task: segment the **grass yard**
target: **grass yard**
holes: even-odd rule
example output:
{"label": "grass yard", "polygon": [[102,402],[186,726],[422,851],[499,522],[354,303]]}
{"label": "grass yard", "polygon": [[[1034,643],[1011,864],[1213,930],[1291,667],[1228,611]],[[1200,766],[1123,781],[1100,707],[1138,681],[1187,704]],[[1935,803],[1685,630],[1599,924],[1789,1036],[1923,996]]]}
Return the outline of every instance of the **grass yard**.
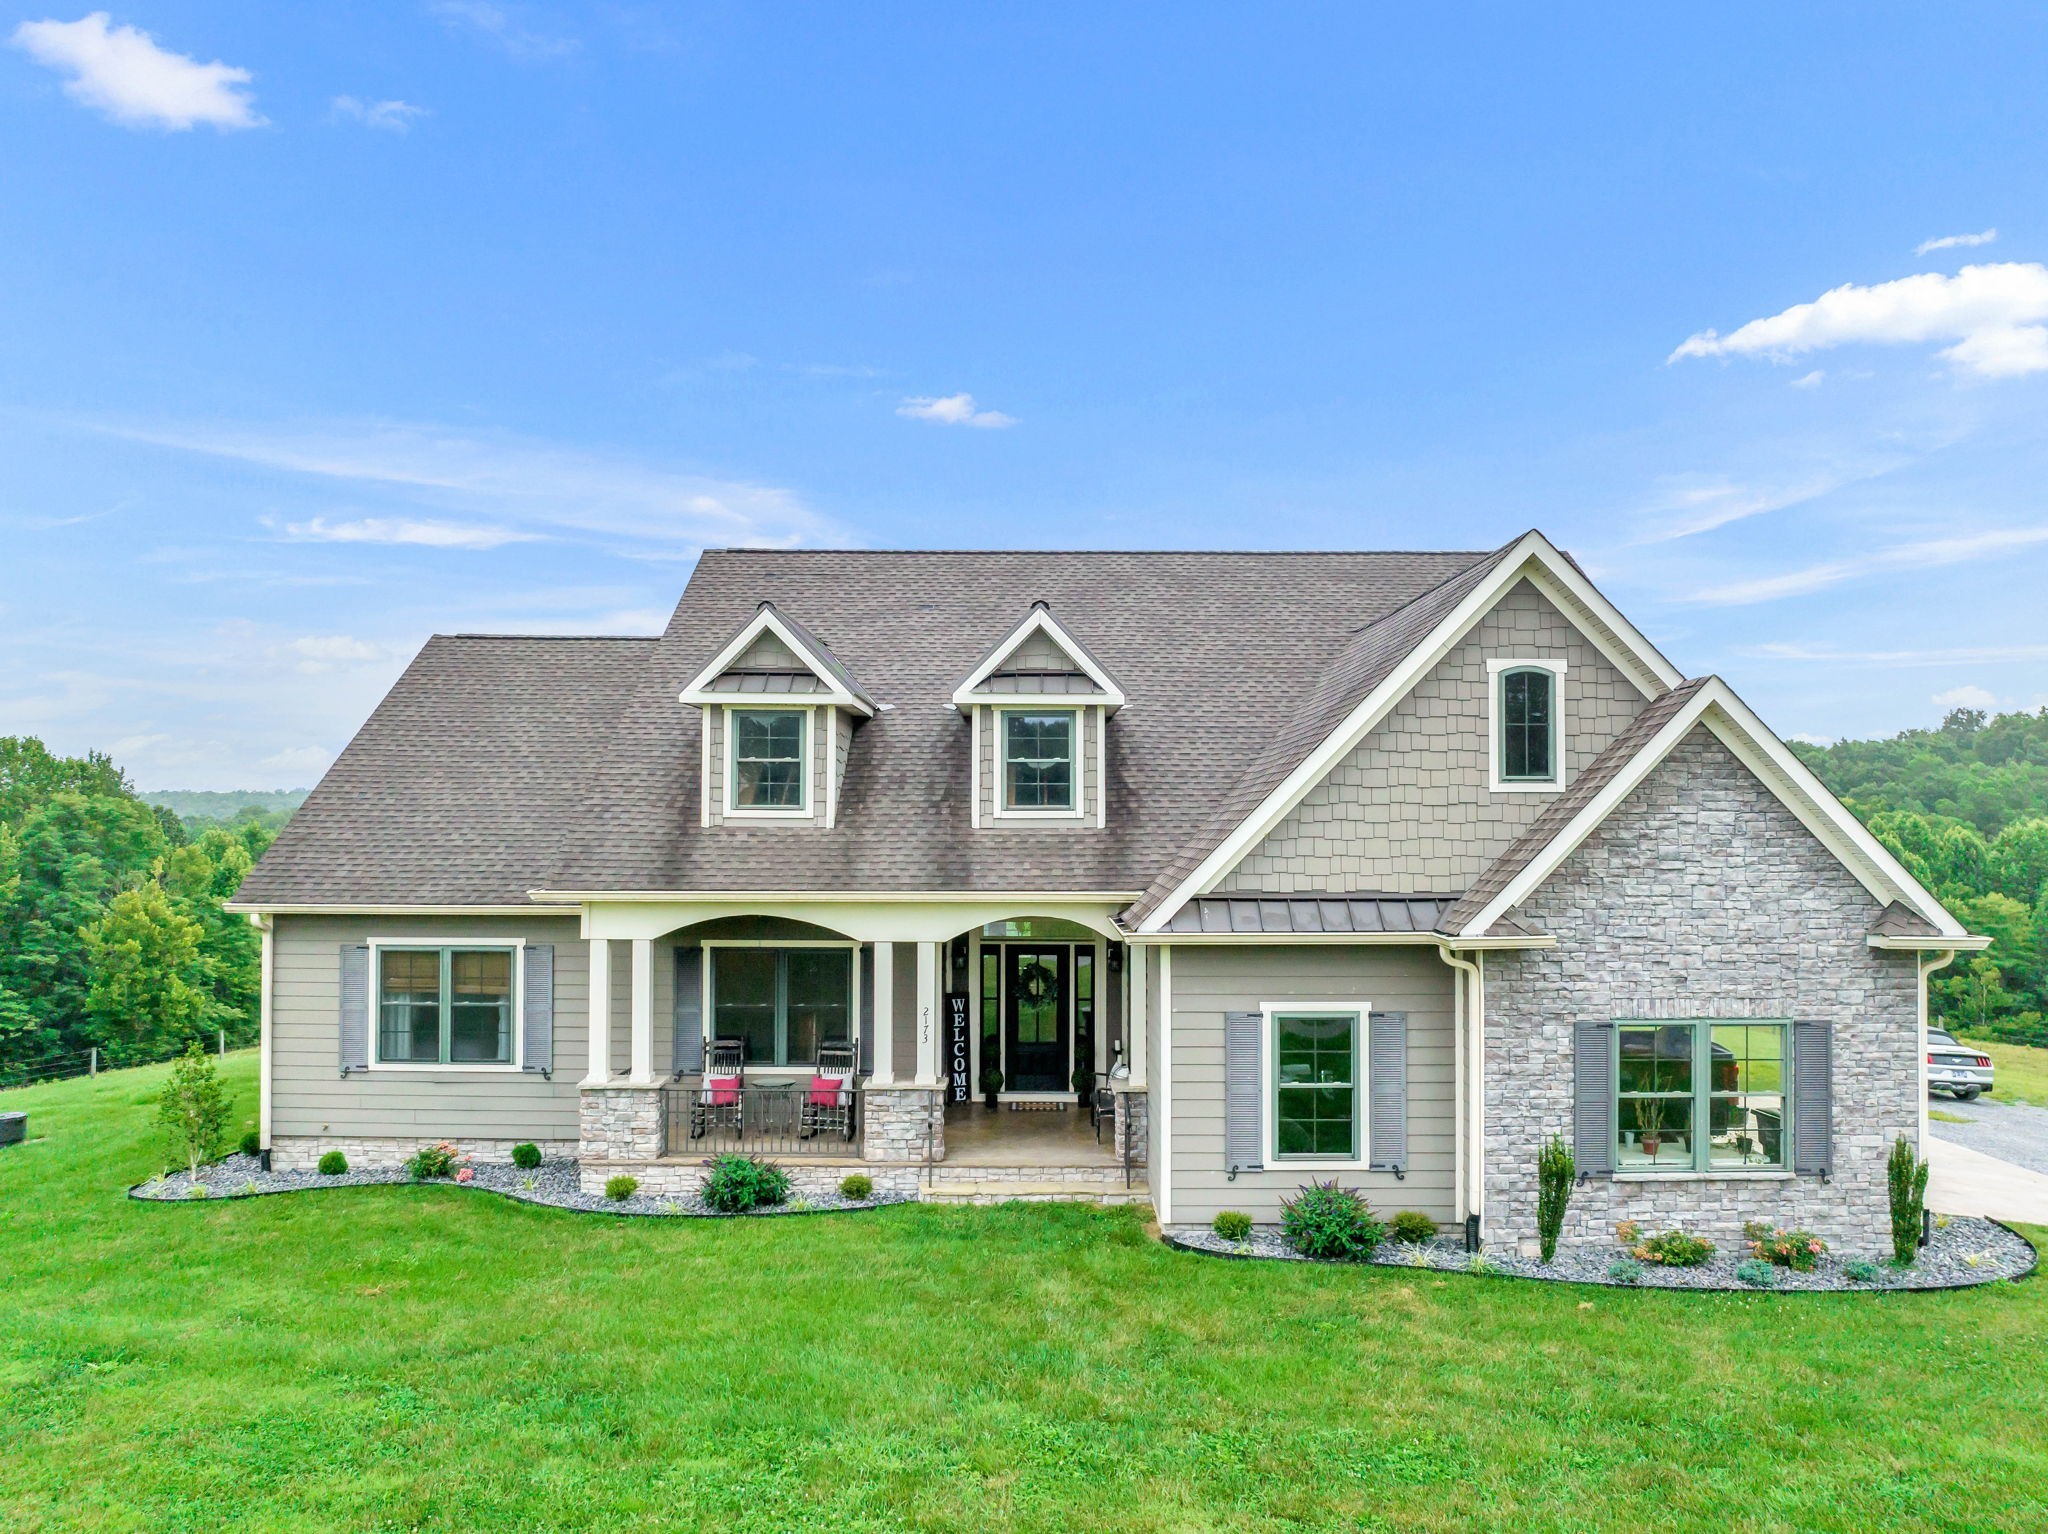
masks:
{"label": "grass yard", "polygon": [[[1695,1296],[1203,1259],[1158,1247],[1129,1215],[1064,1207],[940,1208],[739,1223],[624,1221],[531,1208],[448,1187],[351,1189],[230,1203],[154,1206],[126,1201],[123,1188],[153,1171],[150,1069],[0,1095],[0,1108],[28,1108],[39,1142],[0,1154],[0,1504],[8,1530],[934,1530],[1896,1530],[2039,1530],[2048,1489],[2048,1282],[1945,1295]],[[253,1060],[228,1065],[245,1110],[253,1105]]]}
{"label": "grass yard", "polygon": [[1972,1039],[1964,1041],[1992,1058],[1995,1069],[1994,1096],[2001,1100],[2048,1106],[2048,1049],[2003,1042]]}

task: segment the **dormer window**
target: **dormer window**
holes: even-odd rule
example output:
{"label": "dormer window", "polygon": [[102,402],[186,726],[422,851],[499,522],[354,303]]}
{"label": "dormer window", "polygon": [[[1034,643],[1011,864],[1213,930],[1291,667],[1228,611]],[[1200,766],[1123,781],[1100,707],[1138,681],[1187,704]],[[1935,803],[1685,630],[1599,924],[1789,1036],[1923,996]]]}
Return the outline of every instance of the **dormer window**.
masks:
{"label": "dormer window", "polygon": [[730,711],[732,811],[805,813],[806,807],[808,709],[735,710]]}
{"label": "dormer window", "polygon": [[1002,779],[1003,809],[1013,812],[1073,813],[1076,808],[1076,771],[1077,712],[1006,710],[998,711],[1002,722]]}
{"label": "dormer window", "polygon": [[1561,660],[1490,660],[1493,683],[1491,710],[1491,788],[1497,791],[1543,791],[1563,787],[1560,686],[1567,665]]}

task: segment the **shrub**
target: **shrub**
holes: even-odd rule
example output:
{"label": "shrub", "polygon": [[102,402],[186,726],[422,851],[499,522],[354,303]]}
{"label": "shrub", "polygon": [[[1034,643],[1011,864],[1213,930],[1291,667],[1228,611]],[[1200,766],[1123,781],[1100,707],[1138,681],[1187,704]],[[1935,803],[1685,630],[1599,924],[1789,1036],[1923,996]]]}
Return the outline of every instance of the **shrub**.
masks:
{"label": "shrub", "polygon": [[345,1174],[348,1170],[348,1163],[345,1154],[338,1150],[331,1150],[322,1154],[317,1164],[317,1170],[321,1175],[334,1176]]}
{"label": "shrub", "polygon": [[1553,1135],[1538,1154],[1538,1172],[1539,1194],[1537,1218],[1541,1260],[1547,1265],[1553,1259],[1576,1174],[1574,1156],[1561,1137]]}
{"label": "shrub", "polygon": [[1805,1231],[1788,1231],[1766,1226],[1745,1226],[1745,1233],[1749,1238],[1752,1255],[1771,1264],[1801,1272],[1814,1272],[1827,1248],[1825,1242],[1813,1233]]}
{"label": "shrub", "polygon": [[1752,1287],[1767,1288],[1775,1286],[1778,1280],[1778,1268],[1772,1262],[1757,1258],[1748,1258],[1738,1263],[1735,1272],[1740,1281]]}
{"label": "shrub", "polygon": [[454,1147],[445,1141],[437,1144],[420,1148],[406,1164],[406,1170],[414,1180],[447,1178],[453,1176],[458,1163],[458,1155]]}
{"label": "shrub", "polygon": [[848,1200],[865,1201],[872,1197],[873,1185],[871,1178],[863,1174],[853,1174],[844,1178],[839,1186],[840,1195]]}
{"label": "shrub", "polygon": [[610,1177],[606,1182],[604,1191],[607,1199],[614,1201],[623,1201],[633,1196],[639,1185],[636,1177],[621,1174]]}
{"label": "shrub", "polygon": [[1249,1215],[1241,1211],[1225,1210],[1216,1214],[1212,1221],[1212,1229],[1219,1238],[1240,1243],[1248,1238],[1253,1228],[1253,1221]]}
{"label": "shrub", "polygon": [[1702,1265],[1711,1258],[1715,1250],[1713,1242],[1674,1229],[1647,1237],[1633,1249],[1633,1256],[1639,1261],[1673,1267],[1694,1267]]}
{"label": "shrub", "polygon": [[1643,1265],[1631,1258],[1623,1257],[1614,1259],[1608,1264],[1606,1272],[1608,1279],[1614,1283],[1633,1286],[1640,1283],[1644,1274]]}
{"label": "shrub", "polygon": [[540,1167],[543,1159],[542,1154],[537,1145],[528,1142],[515,1145],[512,1149],[511,1156],[514,1165],[520,1169],[530,1170]]}
{"label": "shrub", "polygon": [[1438,1235],[1438,1227],[1433,1218],[1422,1212],[1413,1210],[1404,1210],[1396,1213],[1391,1219],[1390,1232],[1395,1240],[1408,1243],[1424,1243],[1432,1240]]}
{"label": "shrub", "polygon": [[1915,1261],[1922,1229],[1925,1193],[1928,1176],[1928,1163],[1918,1157],[1913,1147],[1903,1136],[1895,1142],[1888,1159],[1887,1168],[1894,1261],[1901,1266],[1909,1266]]}
{"label": "shrub", "polygon": [[253,1158],[259,1157],[261,1153],[261,1140],[259,1132],[252,1129],[242,1136],[239,1145],[240,1152],[245,1156]]}
{"label": "shrub", "polygon": [[1874,1284],[1881,1278],[1881,1270],[1877,1264],[1865,1259],[1858,1259],[1847,1263],[1843,1270],[1844,1274],[1851,1282],[1859,1284]]}
{"label": "shrub", "polygon": [[707,1164],[710,1169],[704,1181],[702,1197],[712,1209],[725,1213],[744,1213],[756,1208],[782,1204],[791,1191],[788,1176],[780,1167],[742,1155],[731,1154],[718,1157]]}
{"label": "shrub", "polygon": [[214,1158],[229,1120],[229,1101],[215,1066],[196,1040],[175,1063],[158,1099],[158,1121],[170,1153],[195,1176],[200,1163]]}
{"label": "shrub", "polygon": [[1639,1243],[1641,1236],[1641,1223],[1633,1219],[1626,1219],[1616,1224],[1615,1231],[1617,1242],[1624,1248],[1632,1248]]}
{"label": "shrub", "polygon": [[1305,1256],[1324,1260],[1368,1261],[1386,1234],[1386,1228],[1358,1190],[1341,1188],[1334,1179],[1327,1183],[1310,1183],[1295,1198],[1282,1203],[1282,1233],[1288,1243]]}

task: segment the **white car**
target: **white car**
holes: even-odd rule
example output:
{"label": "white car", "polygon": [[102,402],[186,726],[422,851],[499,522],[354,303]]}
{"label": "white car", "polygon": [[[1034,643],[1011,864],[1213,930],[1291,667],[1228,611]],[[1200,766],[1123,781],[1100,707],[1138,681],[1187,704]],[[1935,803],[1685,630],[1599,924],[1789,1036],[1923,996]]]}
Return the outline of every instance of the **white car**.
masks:
{"label": "white car", "polygon": [[1949,1093],[1958,1100],[1969,1101],[1993,1089],[1994,1071],[1990,1057],[1960,1042],[1944,1030],[1929,1028],[1928,1033],[1927,1075],[1929,1091]]}

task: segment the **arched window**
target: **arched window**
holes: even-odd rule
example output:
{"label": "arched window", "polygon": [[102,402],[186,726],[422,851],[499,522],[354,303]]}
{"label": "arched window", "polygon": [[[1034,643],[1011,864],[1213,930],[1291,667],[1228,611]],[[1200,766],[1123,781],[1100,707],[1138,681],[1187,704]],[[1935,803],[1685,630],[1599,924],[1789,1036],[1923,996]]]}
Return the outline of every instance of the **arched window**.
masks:
{"label": "arched window", "polygon": [[1554,671],[1540,666],[1515,666],[1499,672],[1498,721],[1498,775],[1501,783],[1551,783],[1557,781],[1556,700],[1557,677]]}

